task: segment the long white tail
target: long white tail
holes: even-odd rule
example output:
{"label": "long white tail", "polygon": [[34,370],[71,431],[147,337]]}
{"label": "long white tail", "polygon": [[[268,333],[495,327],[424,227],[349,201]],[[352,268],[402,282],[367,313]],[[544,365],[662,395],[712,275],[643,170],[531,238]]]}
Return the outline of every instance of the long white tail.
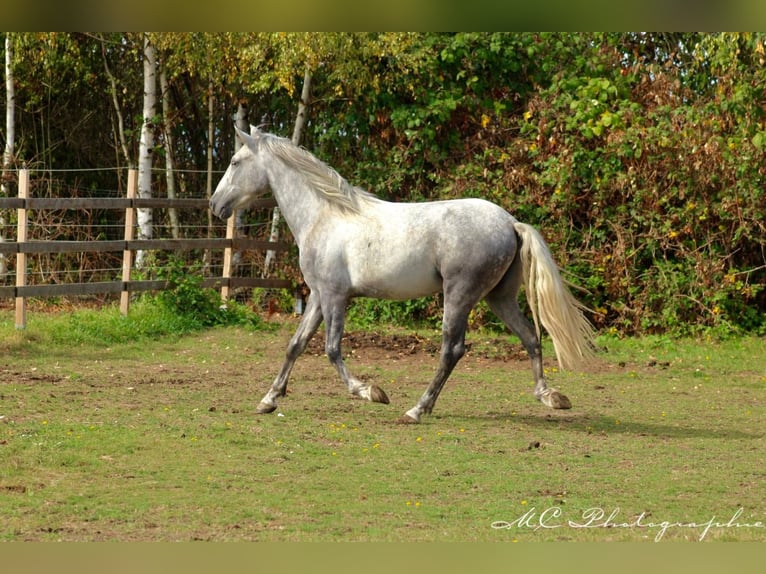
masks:
{"label": "long white tail", "polygon": [[531,226],[520,222],[515,222],[515,229],[521,240],[520,253],[528,302],[533,316],[538,338],[541,336],[541,324],[551,337],[560,366],[566,369],[573,369],[594,354],[594,329],[582,313],[584,306],[573,297],[559,273],[558,268],[547,245],[537,230]]}

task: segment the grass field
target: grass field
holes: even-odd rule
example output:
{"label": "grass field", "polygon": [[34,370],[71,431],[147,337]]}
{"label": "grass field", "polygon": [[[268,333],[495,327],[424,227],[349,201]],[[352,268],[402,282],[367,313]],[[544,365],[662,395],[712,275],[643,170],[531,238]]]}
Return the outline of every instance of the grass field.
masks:
{"label": "grass field", "polygon": [[9,317],[2,317],[0,333],[0,541],[139,541],[212,540],[307,541],[579,541],[766,540],[766,340],[743,337],[723,342],[650,338],[631,340],[600,338],[604,350],[588,372],[559,372],[549,353],[546,365],[550,382],[572,398],[573,409],[553,412],[534,401],[528,361],[512,338],[470,333],[470,350],[451,377],[433,413],[416,426],[398,425],[394,422],[422,394],[435,368],[439,334],[384,328],[377,332],[351,332],[343,347],[351,370],[361,378],[379,383],[392,399],[389,406],[350,399],[316,340],[295,367],[289,392],[275,414],[255,416],[254,409],[276,373],[295,322],[289,318],[270,329],[218,328],[180,337],[98,345],[49,338],[45,318],[34,319],[26,331],[16,332]]}

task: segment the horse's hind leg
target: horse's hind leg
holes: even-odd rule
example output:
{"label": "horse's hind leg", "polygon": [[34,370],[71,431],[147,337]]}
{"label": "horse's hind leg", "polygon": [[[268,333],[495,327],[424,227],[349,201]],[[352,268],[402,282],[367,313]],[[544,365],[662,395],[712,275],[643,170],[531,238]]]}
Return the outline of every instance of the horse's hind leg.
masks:
{"label": "horse's hind leg", "polygon": [[555,389],[548,387],[543,370],[541,345],[533,326],[520,310],[517,299],[522,273],[519,259],[517,258],[503,279],[496,288],[487,295],[486,300],[490,308],[521,341],[530,357],[535,385],[534,393],[535,397],[548,407],[556,409],[571,409],[571,402],[567,397]]}
{"label": "horse's hind leg", "polygon": [[465,352],[465,336],[469,312],[473,306],[470,301],[466,301],[461,304],[453,305],[450,301],[449,295],[445,295],[445,306],[442,333],[442,346],[439,366],[436,375],[416,405],[397,420],[401,423],[419,423],[422,414],[430,414],[443,387],[453,370]]}
{"label": "horse's hind leg", "polygon": [[273,412],[277,407],[277,398],[285,396],[288,379],[296,360],[303,352],[320,325],[323,317],[318,297],[310,295],[306,308],[298,327],[287,347],[286,357],[279,374],[274,381],[270,389],[261,401],[255,413],[262,414]]}

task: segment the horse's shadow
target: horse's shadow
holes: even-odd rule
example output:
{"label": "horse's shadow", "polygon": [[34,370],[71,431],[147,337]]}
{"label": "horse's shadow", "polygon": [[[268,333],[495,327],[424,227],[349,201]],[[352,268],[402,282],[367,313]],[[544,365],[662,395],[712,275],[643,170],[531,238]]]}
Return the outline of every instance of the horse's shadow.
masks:
{"label": "horse's shadow", "polygon": [[572,413],[560,414],[564,412],[532,414],[510,414],[506,412],[491,412],[465,417],[475,419],[491,419],[500,422],[505,421],[532,428],[551,428],[555,425],[565,430],[597,435],[612,435],[616,434],[642,436],[664,439],[686,439],[693,438],[735,440],[755,440],[764,438],[765,432],[745,432],[737,429],[725,428],[713,429],[679,424],[626,420],[616,421],[614,417],[598,413]]}

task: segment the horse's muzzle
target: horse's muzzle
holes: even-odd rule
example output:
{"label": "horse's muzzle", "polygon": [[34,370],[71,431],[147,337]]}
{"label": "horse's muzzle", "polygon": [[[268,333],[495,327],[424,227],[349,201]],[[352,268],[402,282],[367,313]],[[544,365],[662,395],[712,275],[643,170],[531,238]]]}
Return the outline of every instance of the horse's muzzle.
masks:
{"label": "horse's muzzle", "polygon": [[229,206],[216,201],[216,197],[212,197],[209,203],[210,208],[214,215],[224,220],[228,219],[231,215],[233,211]]}

